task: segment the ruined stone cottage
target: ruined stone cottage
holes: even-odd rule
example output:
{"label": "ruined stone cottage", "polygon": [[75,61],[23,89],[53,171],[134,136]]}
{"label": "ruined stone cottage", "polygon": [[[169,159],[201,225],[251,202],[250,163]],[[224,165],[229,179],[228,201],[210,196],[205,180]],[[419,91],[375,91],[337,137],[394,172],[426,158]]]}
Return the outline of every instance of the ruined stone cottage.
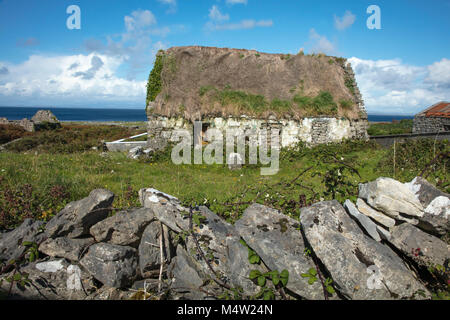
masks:
{"label": "ruined stone cottage", "polygon": [[416,115],[413,122],[413,133],[429,133],[450,132],[450,102],[440,102],[435,104],[421,112]]}
{"label": "ruined stone cottage", "polygon": [[233,128],[241,128],[246,136],[258,134],[258,130],[276,128],[280,130],[281,146],[285,147],[303,141],[311,145],[340,141],[344,139],[367,139],[367,114],[350,64],[343,58],[332,57],[323,55],[306,55],[301,52],[295,55],[287,54],[269,54],[250,50],[192,46],[188,47],[174,47],[158,53],[147,84],[148,146],[157,149],[162,147],[170,140],[175,129],[185,129],[192,130],[194,121],[202,121],[202,133],[209,128],[216,128],[222,131]]}

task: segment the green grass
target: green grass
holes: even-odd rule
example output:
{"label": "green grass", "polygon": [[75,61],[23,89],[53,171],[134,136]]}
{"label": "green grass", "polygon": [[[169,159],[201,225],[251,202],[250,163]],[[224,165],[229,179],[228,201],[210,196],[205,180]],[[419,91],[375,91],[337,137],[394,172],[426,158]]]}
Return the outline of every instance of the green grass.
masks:
{"label": "green grass", "polygon": [[[174,165],[170,160],[170,150],[155,156],[152,162],[136,161],[127,158],[125,153],[109,153],[105,157],[101,152],[89,151],[68,153],[49,151],[56,147],[37,146],[29,151],[40,150],[37,154],[33,152],[22,153],[10,152],[0,152],[0,228],[16,226],[27,217],[47,219],[58,212],[70,201],[84,198],[93,188],[107,188],[117,195],[113,206],[118,209],[139,206],[137,192],[140,188],[151,187],[176,196],[186,204],[205,204],[213,211],[232,222],[239,218],[248,203],[255,201],[278,209],[295,218],[300,214],[300,204],[307,205],[323,199],[337,199],[342,202],[348,198],[355,200],[358,190],[358,183],[371,181],[381,176],[393,177],[393,149],[383,149],[370,142],[349,142],[306,148],[303,144],[281,151],[280,172],[273,176],[261,176],[259,166],[246,166],[240,171],[229,171],[225,165]],[[415,145],[406,145],[401,153],[407,155],[420,149],[420,157],[408,156],[402,158],[397,155],[397,169],[394,177],[405,183],[418,175],[427,162],[431,161],[436,153],[449,148],[448,142],[431,143],[415,142]],[[448,174],[445,170],[449,163],[440,163],[430,175],[429,181],[448,192]],[[312,167],[293,183],[289,184],[301,171]],[[360,175],[353,171],[350,167],[356,169]],[[47,139],[40,142],[47,143]],[[241,203],[241,205],[227,205]]]}
{"label": "green grass", "polygon": [[396,123],[371,123],[368,130],[368,134],[372,136],[390,135],[401,134],[407,134],[412,132],[413,123],[413,119],[404,119]]}
{"label": "green grass", "polygon": [[[255,95],[241,91],[232,90],[228,87],[222,90],[220,90],[212,86],[202,86],[199,91],[199,95],[202,97],[209,93],[213,101],[217,101],[223,106],[237,106],[240,111],[249,111],[258,114],[269,110],[278,113],[287,112],[295,110],[301,110],[305,116],[330,115],[337,115],[338,111],[337,105],[332,95],[326,91],[322,91],[315,97],[304,96],[300,94],[295,95],[291,100],[274,99],[270,102],[266,100],[264,96],[260,95]],[[343,102],[345,108],[349,108],[354,104],[350,101],[340,101],[341,106]],[[291,88],[291,92],[295,91],[295,88]]]}

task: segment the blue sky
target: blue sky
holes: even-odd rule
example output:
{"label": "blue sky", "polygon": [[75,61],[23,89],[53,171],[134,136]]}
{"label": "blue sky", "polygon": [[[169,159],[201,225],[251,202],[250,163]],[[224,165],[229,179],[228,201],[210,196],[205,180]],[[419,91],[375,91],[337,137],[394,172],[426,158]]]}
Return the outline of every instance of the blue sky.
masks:
{"label": "blue sky", "polygon": [[[45,106],[145,107],[145,84],[157,50],[173,46],[196,45],[253,49],[273,53],[297,53],[302,47],[306,53],[319,52],[348,58],[353,67],[369,113],[413,114],[438,101],[450,99],[450,0],[388,0],[342,0],[338,1],[266,0],[0,0],[0,105]],[[69,5],[79,5],[81,12],[81,30],[69,30],[65,24],[70,15],[65,12]],[[366,11],[370,5],[378,5],[381,11],[381,30],[368,30],[366,23],[370,15]]]}

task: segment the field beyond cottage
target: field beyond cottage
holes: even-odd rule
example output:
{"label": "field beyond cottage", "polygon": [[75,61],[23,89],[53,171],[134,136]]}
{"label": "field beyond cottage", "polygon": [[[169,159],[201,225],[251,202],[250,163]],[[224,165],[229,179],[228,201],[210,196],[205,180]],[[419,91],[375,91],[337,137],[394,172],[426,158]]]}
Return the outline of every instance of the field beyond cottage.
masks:
{"label": "field beyond cottage", "polygon": [[372,142],[348,141],[339,144],[325,145],[309,148],[302,145],[283,150],[281,154],[279,174],[272,176],[261,176],[259,166],[244,166],[243,170],[231,171],[224,165],[174,165],[170,159],[170,149],[161,152],[146,160],[132,160],[124,153],[107,153],[102,150],[102,141],[111,141],[144,132],[139,126],[85,125],[70,123],[57,130],[28,133],[6,126],[0,128],[2,143],[23,137],[8,145],[0,155],[0,229],[9,229],[19,225],[26,217],[48,220],[69,202],[86,197],[94,188],[104,188],[112,191],[117,195],[113,206],[118,210],[138,206],[138,189],[152,187],[177,197],[186,204],[203,204],[233,223],[250,203],[257,202],[276,208],[295,218],[300,215],[300,208],[321,200],[336,199],[342,203],[347,198],[355,200],[358,192],[358,184],[373,180],[381,176],[392,177],[403,182],[409,181],[420,174],[443,191],[450,192],[448,155],[450,150],[448,141],[419,140],[397,145],[396,149],[384,149]]}

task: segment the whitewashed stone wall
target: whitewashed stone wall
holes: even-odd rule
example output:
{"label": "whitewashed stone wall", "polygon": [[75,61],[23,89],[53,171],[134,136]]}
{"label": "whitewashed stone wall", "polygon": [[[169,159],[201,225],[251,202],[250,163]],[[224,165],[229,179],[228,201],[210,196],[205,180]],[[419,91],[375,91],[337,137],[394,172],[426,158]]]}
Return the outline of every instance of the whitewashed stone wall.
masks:
{"label": "whitewashed stone wall", "polygon": [[[263,129],[280,129],[280,142],[282,147],[286,147],[291,146],[301,141],[305,142],[310,145],[342,141],[344,139],[368,139],[367,129],[368,123],[367,119],[354,120],[331,118],[326,117],[320,118],[306,118],[300,121],[290,120],[275,120],[253,119],[244,116],[240,118],[211,118],[203,119],[202,123],[207,124],[208,128],[213,128],[218,129],[223,132],[224,136],[226,131],[232,129],[239,129],[243,130],[246,136],[257,135]],[[153,117],[149,119],[148,126],[149,138],[148,143],[150,147],[158,149],[165,146],[168,141],[173,141],[172,131],[179,129],[193,130],[193,123],[182,118]]]}

